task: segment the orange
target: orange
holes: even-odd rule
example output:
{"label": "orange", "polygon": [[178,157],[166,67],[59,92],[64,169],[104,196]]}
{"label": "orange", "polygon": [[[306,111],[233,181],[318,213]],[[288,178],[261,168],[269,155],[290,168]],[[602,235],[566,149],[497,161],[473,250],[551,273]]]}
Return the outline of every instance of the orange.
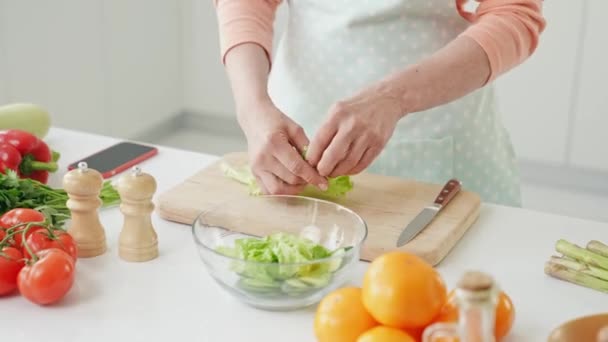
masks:
{"label": "orange", "polygon": [[361,289],[354,287],[344,287],[330,293],[322,299],[317,308],[314,323],[314,331],[318,342],[355,342],[362,333],[378,325],[371,315],[367,312],[362,303],[361,296]]}
{"label": "orange", "polygon": [[355,342],[416,342],[410,335],[403,331],[398,329],[385,326],[377,326],[367,331],[360,336]]}
{"label": "orange", "polygon": [[[501,291],[498,298],[495,315],[495,332],[494,332],[496,340],[499,341],[507,336],[513,325],[515,317],[515,310],[511,298],[503,291]],[[450,292],[446,303],[435,320],[437,322],[457,322],[459,314],[455,296],[455,292],[454,290]]]}
{"label": "orange", "polygon": [[422,327],[405,329],[405,331],[417,342],[422,342],[422,336],[426,326]]}
{"label": "orange", "polygon": [[445,284],[441,276],[432,266],[413,254],[399,251],[385,253],[372,261],[364,276],[362,291],[363,304],[376,320],[384,325],[396,328],[405,329],[421,328],[431,323],[446,301],[447,292]]}

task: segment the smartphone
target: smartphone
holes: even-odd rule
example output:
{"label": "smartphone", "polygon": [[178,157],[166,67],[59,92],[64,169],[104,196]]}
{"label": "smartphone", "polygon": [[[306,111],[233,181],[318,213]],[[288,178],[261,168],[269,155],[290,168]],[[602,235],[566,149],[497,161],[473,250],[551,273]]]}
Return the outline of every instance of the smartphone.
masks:
{"label": "smartphone", "polygon": [[88,167],[96,170],[101,173],[104,178],[109,178],[134,166],[139,163],[152,157],[158,153],[158,149],[153,147],[137,143],[129,142],[124,142],[118,143],[75,162],[68,166],[68,170],[76,169],[79,162],[86,162]]}

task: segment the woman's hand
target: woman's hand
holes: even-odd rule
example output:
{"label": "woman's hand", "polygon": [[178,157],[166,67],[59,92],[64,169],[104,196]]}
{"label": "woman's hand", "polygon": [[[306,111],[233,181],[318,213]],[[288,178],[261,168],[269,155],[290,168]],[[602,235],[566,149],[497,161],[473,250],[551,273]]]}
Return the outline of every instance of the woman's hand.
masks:
{"label": "woman's hand", "polygon": [[327,180],[323,177],[307,162],[302,158],[302,151],[310,143],[302,128],[275,107],[270,98],[248,106],[243,110],[239,110],[239,121],[247,138],[251,168],[264,194],[286,194],[291,195],[299,193],[308,184],[312,184],[323,190],[327,190]]}
{"label": "woman's hand", "polygon": [[311,164],[316,167],[320,175],[332,177],[356,174],[368,167],[383,149],[391,136],[399,119],[405,114],[397,97],[389,95],[384,89],[368,89],[349,99],[337,103],[330,109],[328,118],[320,128],[312,142],[308,151],[308,158]]}
{"label": "woman's hand", "polygon": [[263,49],[257,44],[245,43],[231,49],[226,58],[226,67],[235,100],[238,121],[247,138],[251,168],[264,194],[297,194],[308,184],[312,184],[324,191],[327,187],[327,180],[319,175],[317,171],[303,159],[301,152],[309,142],[302,128],[292,121],[275,106],[269,97],[267,91],[267,84],[269,68],[269,61]]}

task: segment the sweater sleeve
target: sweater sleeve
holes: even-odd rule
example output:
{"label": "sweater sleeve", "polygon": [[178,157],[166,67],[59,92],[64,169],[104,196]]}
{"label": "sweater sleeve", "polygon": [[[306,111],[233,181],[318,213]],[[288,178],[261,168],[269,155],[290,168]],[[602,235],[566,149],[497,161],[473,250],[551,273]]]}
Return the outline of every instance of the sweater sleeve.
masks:
{"label": "sweater sleeve", "polygon": [[461,35],[469,37],[476,41],[486,53],[489,59],[491,72],[487,82],[491,81],[526,60],[537,48],[540,34],[544,31],[546,23],[542,13],[542,0],[475,0],[479,3],[474,13],[465,12],[463,8],[464,4],[467,0],[457,0],[458,10],[462,17],[472,23]]}
{"label": "sweater sleeve", "polygon": [[213,0],[217,15],[220,44],[220,49],[222,62],[225,63],[225,59],[228,52],[233,48],[244,43],[253,43],[257,44],[263,48],[270,62],[272,58],[273,27],[276,11],[282,0]]}

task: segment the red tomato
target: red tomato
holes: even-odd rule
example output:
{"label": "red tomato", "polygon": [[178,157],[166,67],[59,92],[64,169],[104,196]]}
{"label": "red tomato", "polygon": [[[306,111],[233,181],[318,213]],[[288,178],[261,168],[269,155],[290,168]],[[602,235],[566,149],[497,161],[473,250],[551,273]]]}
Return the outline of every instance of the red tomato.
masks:
{"label": "red tomato", "polygon": [[0,253],[0,296],[8,294],[14,291],[17,287],[17,277],[24,264],[23,257],[20,251],[13,247],[3,247]]}
{"label": "red tomato", "polygon": [[[0,217],[0,228],[8,229],[19,224],[31,222],[42,222],[46,220],[45,215],[38,211],[33,209],[23,208],[17,208],[9,211]],[[16,247],[21,248],[22,244],[22,234],[17,234],[13,236]],[[28,231],[26,238],[37,228],[43,228],[39,226],[32,226]],[[16,230],[21,231],[27,227],[23,225]]]}
{"label": "red tomato", "polygon": [[76,264],[76,262],[78,257],[78,253],[77,244],[73,237],[68,233],[62,230],[55,230],[54,233],[58,239],[55,241],[55,245],[69,254],[73,259]]}
{"label": "red tomato", "polygon": [[0,242],[3,242],[1,241],[5,238],[6,234],[5,232],[1,227],[0,229]]}
{"label": "red tomato", "polygon": [[63,250],[55,248],[51,248],[36,253],[39,258],[33,265],[27,265],[20,270],[17,280],[17,283],[20,293],[26,298],[32,302],[41,305],[45,305],[54,303],[62,299],[69,291],[73,285],[75,276],[75,265],[71,256]]}
{"label": "red tomato", "polygon": [[24,244],[22,252],[26,259],[32,258],[27,248],[28,247],[35,255],[40,251],[51,248],[56,248],[66,251],[76,262],[77,256],[77,247],[75,242],[71,235],[62,230],[53,230],[53,238],[48,230],[41,228],[37,228],[28,236],[26,241],[27,247]]}

